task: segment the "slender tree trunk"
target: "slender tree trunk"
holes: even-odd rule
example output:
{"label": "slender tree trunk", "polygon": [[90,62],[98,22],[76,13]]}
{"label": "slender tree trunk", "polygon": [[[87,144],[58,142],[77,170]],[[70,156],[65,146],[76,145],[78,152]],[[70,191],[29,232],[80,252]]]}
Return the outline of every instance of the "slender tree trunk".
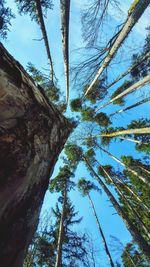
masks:
{"label": "slender tree trunk", "polygon": [[50,66],[50,70],[51,78],[52,83],[53,83],[54,75],[53,64],[51,55],[50,48],[47,35],[46,29],[45,25],[42,11],[41,2],[40,0],[35,0],[36,4],[37,11],[39,22],[43,37],[46,49],[49,62]]}
{"label": "slender tree trunk", "polygon": [[62,249],[63,239],[64,231],[64,227],[63,223],[64,225],[65,214],[65,210],[67,198],[67,183],[65,186],[63,197],[63,203],[61,217],[60,221],[59,232],[57,246],[57,251],[56,260],[55,267],[61,267],[62,265]]}
{"label": "slender tree trunk", "polygon": [[103,148],[97,144],[98,147],[104,152],[117,162],[124,167],[129,171],[131,172],[143,182],[147,184],[149,184],[147,179],[144,179],[146,178],[138,174],[138,172],[137,172],[130,167],[129,167],[122,162],[121,160],[114,156],[109,152],[107,151]]}
{"label": "slender tree trunk", "polygon": [[149,0],[139,0],[137,4],[134,8],[132,12],[128,17],[124,25],[118,35],[116,39],[103,62],[103,63],[91,84],[90,85],[87,89],[85,93],[85,95],[87,95],[89,91],[90,91],[97,81],[100,76],[107,67],[115,55],[119,48],[130,32],[139,19],[142,15],[149,4]]}
{"label": "slender tree trunk", "polygon": [[83,159],[91,172],[95,177],[96,179],[99,183],[107,195],[109,199],[118,213],[122,218],[126,226],[135,240],[139,245],[141,249],[142,249],[144,254],[149,258],[150,258],[149,251],[150,247],[143,237],[142,236],[137,229],[132,223],[128,217],[128,216],[123,210],[118,203],[112,194],[108,189],[101,179],[100,179],[99,175],[98,175],[90,164],[86,157],[83,157]]}
{"label": "slender tree trunk", "polygon": [[132,85],[127,89],[125,90],[121,93],[115,97],[111,99],[106,103],[104,104],[96,110],[96,112],[102,109],[112,103],[116,100],[125,96],[128,94],[132,93],[134,91],[139,89],[143,86],[150,83],[150,75],[145,76],[142,80],[141,80]]}
{"label": "slender tree trunk", "polygon": [[140,169],[150,175],[150,171],[146,169],[141,166],[138,166]]}
{"label": "slender tree trunk", "polygon": [[108,85],[106,89],[107,89],[107,90],[115,84],[126,76],[136,67],[141,63],[150,57],[150,52],[148,52],[137,61],[139,62],[137,62],[130,67],[123,73],[118,77],[110,84]]}
{"label": "slender tree trunk", "polygon": [[136,107],[150,101],[150,97],[147,98],[142,100],[138,102],[123,109],[118,110],[115,112],[109,115],[111,117],[112,117],[117,114],[119,113],[119,114],[126,111]]}
{"label": "slender tree trunk", "polygon": [[131,210],[132,214],[136,216],[138,220],[138,221],[148,237],[150,237],[149,231],[147,227],[140,217],[136,210],[135,210],[129,202],[128,200],[122,192],[116,182],[111,177],[102,165],[100,165],[99,161],[98,163],[99,165],[105,173],[108,178],[113,185],[115,186],[116,190],[120,196],[125,202],[129,209]]}
{"label": "slender tree trunk", "polygon": [[128,141],[140,144],[150,145],[149,144],[148,142],[144,142],[130,138],[123,137],[117,136],[114,138],[119,138],[119,139]]}
{"label": "slender tree trunk", "polygon": [[55,164],[67,138],[72,129],[72,125],[66,120],[53,104],[50,103],[43,90],[40,91],[35,85],[33,81],[20,64],[6,51],[4,47],[0,43],[0,53],[1,57],[0,64],[0,149],[0,232],[0,266],[7,267],[22,267],[23,261],[24,253],[30,242],[36,229],[41,208],[44,196],[49,184],[49,177],[51,176]]}
{"label": "slender tree trunk", "polygon": [[122,187],[125,187],[131,194],[131,196],[132,194],[139,203],[140,201],[140,204],[144,209],[149,210],[149,208],[143,203],[143,199],[142,201],[139,196],[124,182],[122,180],[118,179],[118,178],[115,174],[115,178],[119,183],[120,184],[124,186]]}
{"label": "slender tree trunk", "polygon": [[150,132],[150,127],[146,127],[144,128],[130,129],[119,131],[118,131],[111,133],[105,133],[100,135],[100,136],[109,137],[115,137],[120,135],[135,134],[149,134]]}
{"label": "slender tree trunk", "polygon": [[89,201],[93,210],[93,213],[94,215],[98,226],[99,232],[102,238],[104,245],[107,256],[110,263],[111,267],[114,267],[114,265],[113,261],[111,257],[111,255],[109,251],[105,237],[101,227],[100,222],[97,215],[94,205],[94,204],[90,196],[90,194],[88,194]]}
{"label": "slender tree trunk", "polygon": [[61,23],[62,41],[63,50],[64,62],[65,71],[66,83],[66,101],[68,105],[69,91],[69,26],[70,8],[70,0],[60,0],[61,16]]}

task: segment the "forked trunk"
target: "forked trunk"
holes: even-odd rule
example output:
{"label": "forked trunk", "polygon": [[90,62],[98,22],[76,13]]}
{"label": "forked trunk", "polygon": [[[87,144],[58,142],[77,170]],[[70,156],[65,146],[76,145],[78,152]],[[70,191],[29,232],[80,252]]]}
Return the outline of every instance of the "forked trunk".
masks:
{"label": "forked trunk", "polygon": [[54,166],[68,136],[72,129],[72,125],[66,120],[53,104],[50,103],[43,90],[36,87],[33,81],[20,64],[6,51],[4,47],[0,43],[0,52],[1,56],[0,65],[0,156],[0,246],[0,266],[7,267],[22,267],[23,261],[24,253],[32,238],[37,226],[39,215],[43,201],[44,196],[49,184],[49,178],[53,172]]}
{"label": "forked trunk", "polygon": [[114,267],[114,265],[111,255],[109,251],[105,237],[101,227],[100,222],[97,215],[94,205],[94,204],[90,196],[90,194],[86,195],[88,196],[93,212],[94,215],[98,226],[99,232],[102,238],[104,245],[107,256],[110,263],[111,267]]}
{"label": "forked trunk", "polygon": [[139,19],[142,15],[149,4],[150,3],[149,0],[139,0],[135,7],[133,8],[133,4],[130,6],[134,9],[132,11],[130,15],[128,16],[126,21],[124,25],[121,30],[112,46],[109,51],[108,54],[104,60],[94,79],[90,85],[87,89],[85,93],[86,96],[91,89],[92,91],[92,88],[95,84],[100,76],[107,67],[115,55],[119,48],[130,32]]}
{"label": "forked trunk", "polygon": [[139,245],[141,249],[142,249],[144,254],[149,258],[150,258],[149,251],[150,247],[149,245],[139,232],[137,228],[135,226],[130,220],[127,215],[120,206],[112,194],[106,186],[90,164],[86,157],[83,157],[83,159],[91,172],[95,177],[96,179],[99,183],[107,195],[110,201],[118,213],[122,218],[126,226],[135,240]]}

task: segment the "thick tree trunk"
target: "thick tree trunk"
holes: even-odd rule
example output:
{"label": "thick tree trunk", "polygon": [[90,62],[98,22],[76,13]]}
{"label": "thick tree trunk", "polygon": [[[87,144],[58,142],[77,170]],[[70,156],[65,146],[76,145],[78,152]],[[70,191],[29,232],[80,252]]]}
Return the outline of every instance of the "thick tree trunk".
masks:
{"label": "thick tree trunk", "polygon": [[43,199],[49,183],[49,178],[53,171],[54,166],[58,157],[68,136],[72,129],[72,126],[48,100],[44,92],[41,88],[37,88],[32,80],[23,68],[5,49],[1,43],[0,46],[0,118],[0,169],[0,266],[7,267],[21,267],[23,263],[24,252],[31,240],[36,229]]}
{"label": "thick tree trunk", "polygon": [[53,65],[50,49],[50,48],[47,35],[46,29],[43,16],[42,9],[41,5],[40,0],[36,0],[36,5],[37,11],[39,22],[43,37],[45,45],[48,58],[50,66],[50,71],[52,83],[53,83],[54,74]]}
{"label": "thick tree trunk", "polygon": [[63,50],[64,62],[65,73],[66,83],[66,101],[68,104],[69,94],[69,27],[70,9],[70,0],[60,0],[61,16],[61,23],[62,41]]}
{"label": "thick tree trunk", "polygon": [[97,215],[94,205],[94,204],[90,196],[90,194],[86,195],[88,196],[89,200],[90,203],[93,211],[93,213],[97,223],[100,235],[102,238],[104,245],[107,256],[110,263],[110,266],[113,267],[114,267],[114,265],[111,255],[109,251],[105,237],[103,231],[101,227],[100,222]]}
{"label": "thick tree trunk", "polygon": [[62,247],[63,241],[64,227],[65,211],[66,204],[67,200],[67,185],[66,183],[64,192],[63,197],[63,203],[61,216],[59,228],[59,233],[58,237],[57,250],[56,260],[55,267],[61,267],[62,265]]}
{"label": "thick tree trunk", "polygon": [[85,93],[86,96],[91,89],[92,91],[92,88],[95,84],[100,76],[107,67],[111,61],[121,45],[128,35],[134,26],[142,15],[145,10],[148,6],[149,4],[149,0],[139,0],[135,7],[132,4],[130,9],[129,9],[131,12],[131,8],[133,9],[131,13],[127,18],[127,19],[124,25],[119,33],[108,54],[104,60],[101,67],[99,69],[94,79],[90,85],[87,89]]}
{"label": "thick tree trunk", "polygon": [[125,97],[126,95],[131,93],[150,83],[150,75],[145,76],[144,78],[132,85],[121,93],[119,94],[115,97],[111,99],[106,103],[104,104],[96,110],[96,112],[102,109],[112,103],[116,100],[120,98]]}
{"label": "thick tree trunk", "polygon": [[141,249],[142,249],[144,254],[149,258],[149,246],[148,244],[139,232],[137,228],[136,228],[134,224],[132,224],[132,223],[128,217],[128,216],[123,210],[116,200],[112,194],[103,182],[90,164],[88,160],[84,157],[83,158],[83,159],[91,172],[95,177],[96,179],[102,187],[105,192],[107,195],[112,204],[118,213],[122,218],[126,226],[135,240],[139,245]]}

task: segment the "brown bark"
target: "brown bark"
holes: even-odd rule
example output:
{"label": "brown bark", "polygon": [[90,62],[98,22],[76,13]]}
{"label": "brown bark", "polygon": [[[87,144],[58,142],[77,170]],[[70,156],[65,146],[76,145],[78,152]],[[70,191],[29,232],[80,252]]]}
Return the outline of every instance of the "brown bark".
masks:
{"label": "brown bark", "polygon": [[0,53],[1,57],[0,64],[0,152],[0,266],[7,267],[21,267],[23,263],[24,251],[29,244],[36,229],[38,222],[39,215],[43,200],[46,191],[49,183],[49,178],[53,172],[53,168],[67,138],[73,127],[59,112],[54,105],[49,102],[42,88],[37,88],[33,81],[23,68],[5,49],[0,43]]}

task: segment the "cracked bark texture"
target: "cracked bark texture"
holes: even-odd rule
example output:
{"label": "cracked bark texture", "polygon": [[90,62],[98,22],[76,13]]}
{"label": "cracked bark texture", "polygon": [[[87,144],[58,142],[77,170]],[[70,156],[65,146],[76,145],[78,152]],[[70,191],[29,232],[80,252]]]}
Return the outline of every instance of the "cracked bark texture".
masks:
{"label": "cracked bark texture", "polygon": [[73,127],[69,121],[58,111],[54,105],[49,102],[42,88],[37,88],[33,81],[23,68],[7,51],[0,42],[0,266],[7,267],[21,267],[23,264],[23,260],[25,249],[29,244],[37,227],[39,215],[46,190],[48,186],[49,180],[56,162],[67,138]]}

